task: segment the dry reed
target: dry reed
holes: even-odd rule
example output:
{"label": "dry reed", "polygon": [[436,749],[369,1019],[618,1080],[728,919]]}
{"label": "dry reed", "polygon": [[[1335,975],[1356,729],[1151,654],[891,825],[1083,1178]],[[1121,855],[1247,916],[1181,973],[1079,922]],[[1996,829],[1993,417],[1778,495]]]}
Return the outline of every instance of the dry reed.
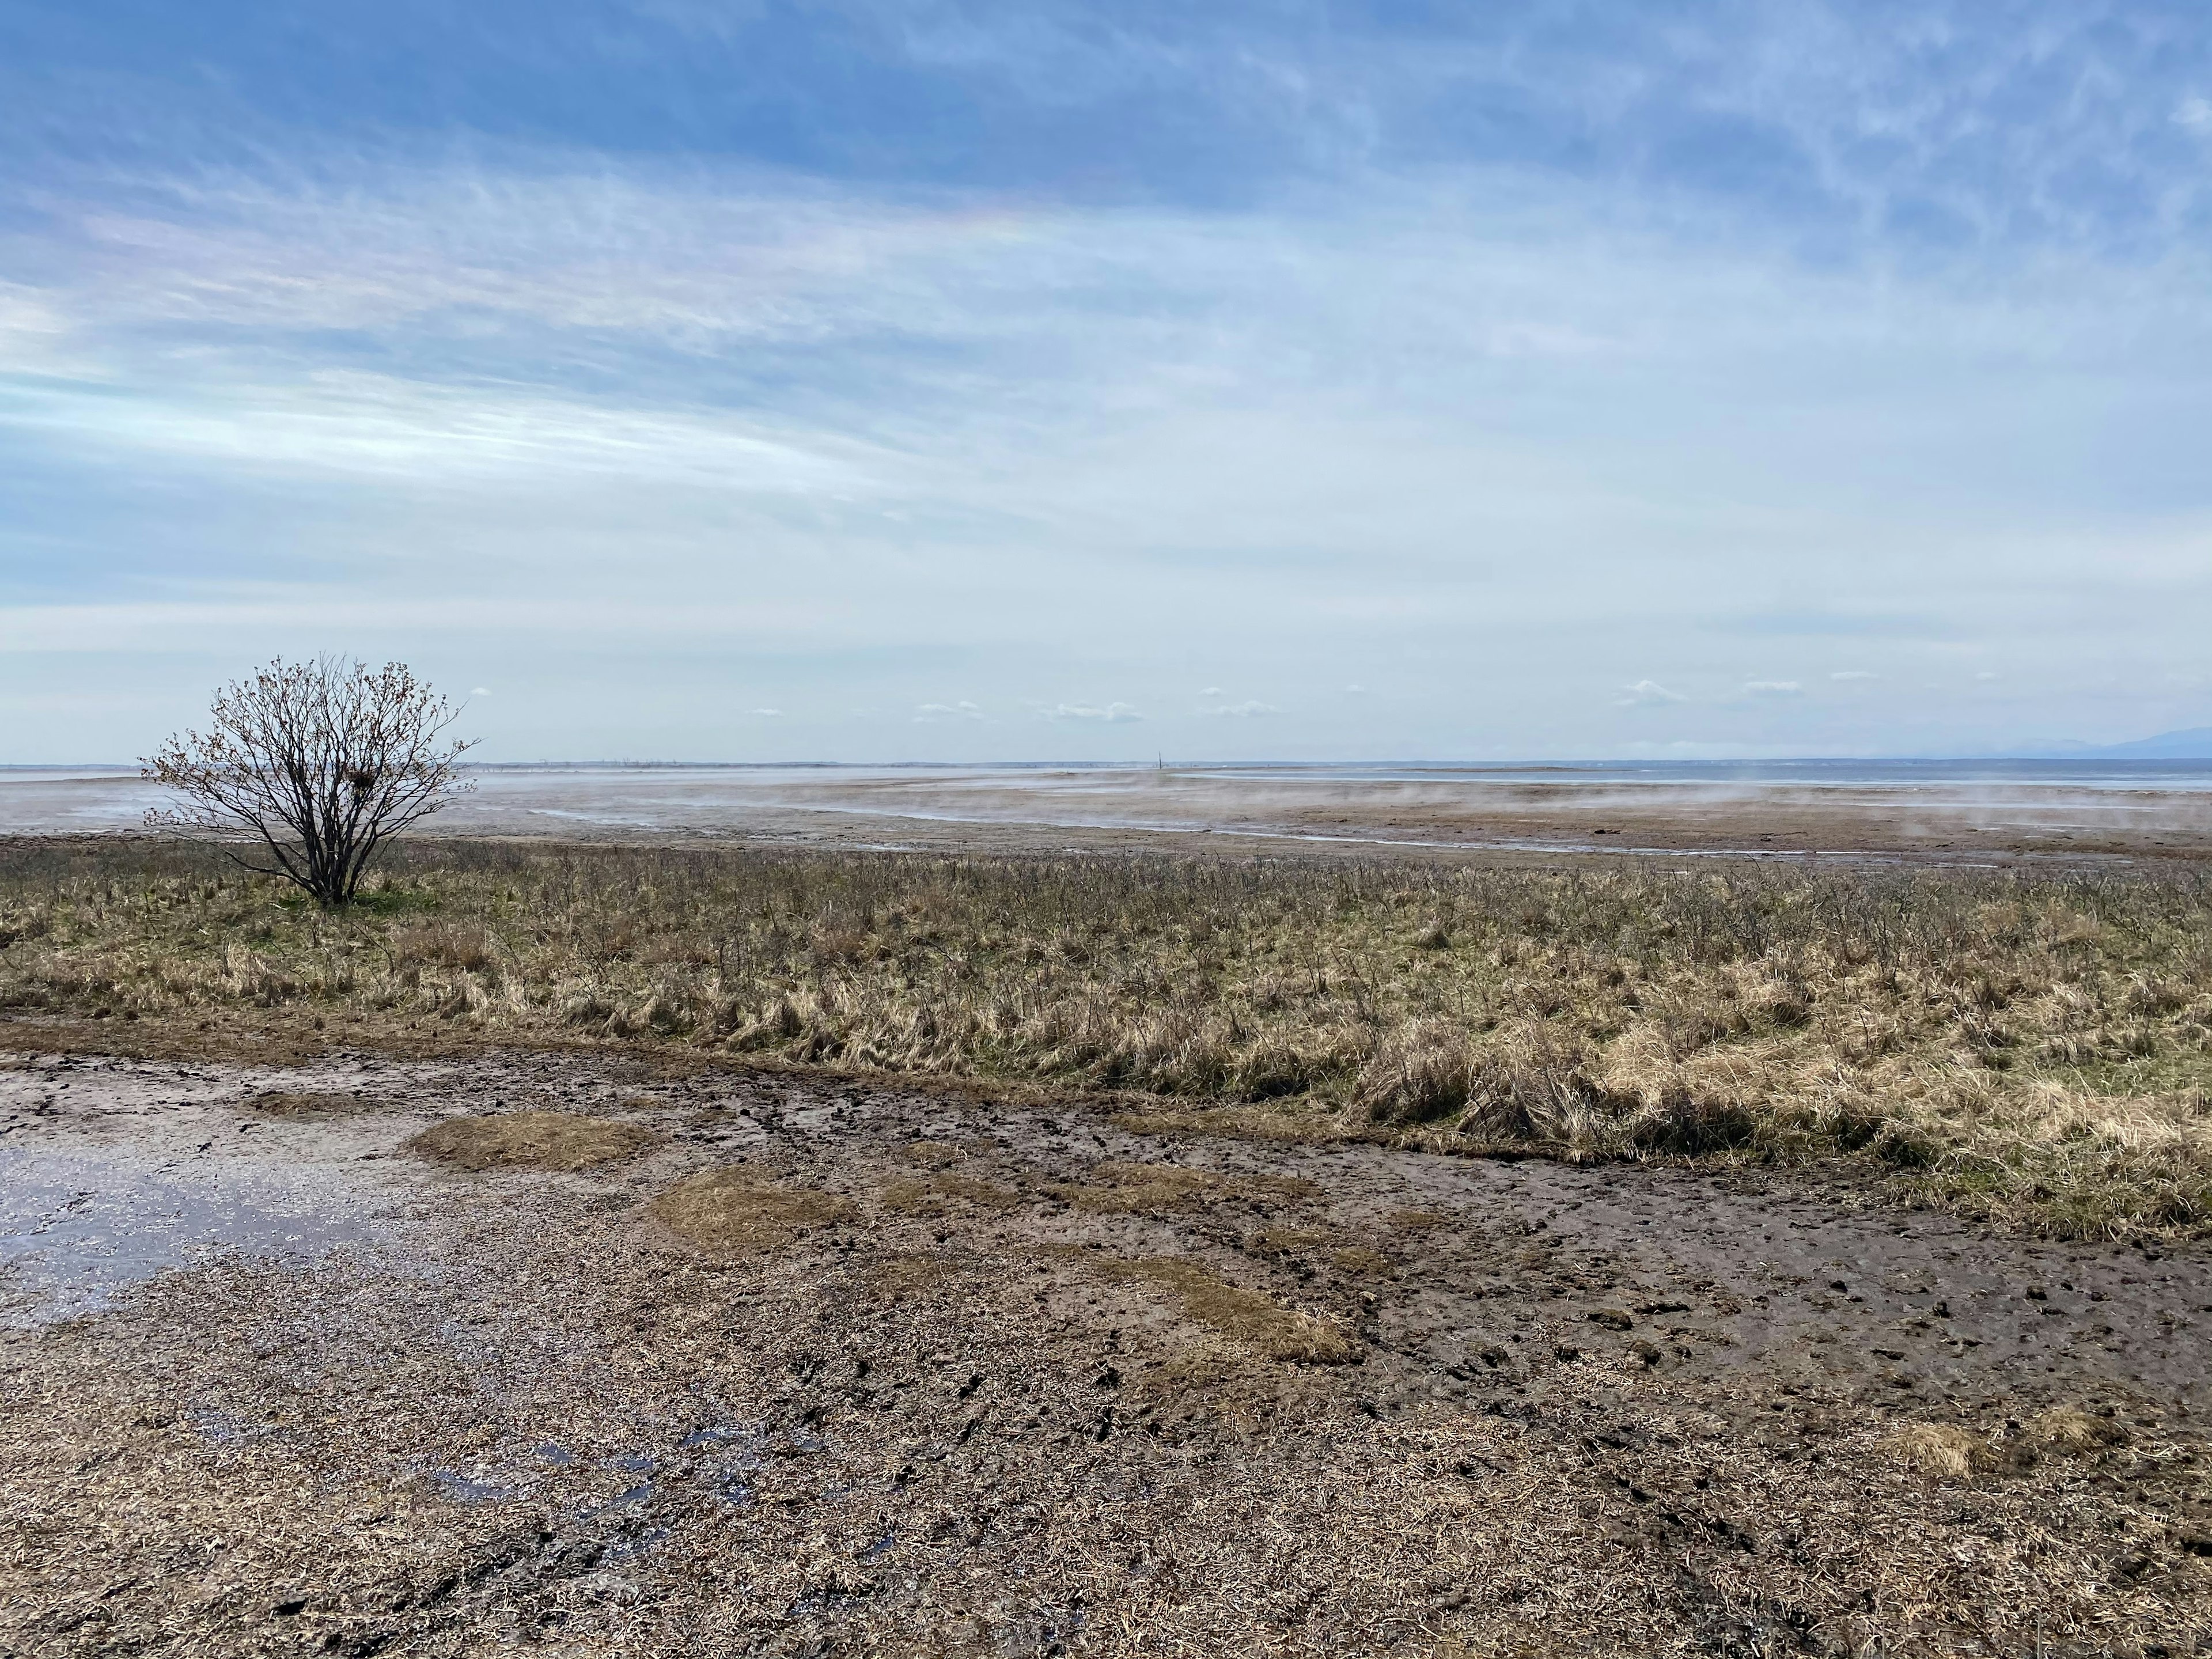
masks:
{"label": "dry reed", "polygon": [[192,1024],[239,1012],[360,1033],[469,1032],[492,1038],[658,1043],[835,1067],[944,1073],[1147,1092],[1200,1108],[1237,1103],[1291,1125],[1567,1156],[1855,1162],[1954,1205],[2068,1234],[2118,1237],[2212,1231],[2212,879],[2192,871],[2005,872],[1723,865],[1575,870],[1091,856],[1027,858],[427,843],[404,849],[352,912],[325,915],[189,847],[93,841],[12,844],[0,880],[0,1006],[15,1014]]}

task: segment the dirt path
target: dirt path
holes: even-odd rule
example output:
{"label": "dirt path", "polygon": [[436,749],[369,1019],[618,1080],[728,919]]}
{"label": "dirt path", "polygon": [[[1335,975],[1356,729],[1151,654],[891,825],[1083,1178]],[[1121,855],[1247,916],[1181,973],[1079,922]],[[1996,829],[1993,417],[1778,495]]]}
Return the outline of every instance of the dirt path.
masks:
{"label": "dirt path", "polygon": [[[47,1056],[0,1073],[1,1653],[2190,1653],[2212,1650],[2212,1488],[2204,1459],[2212,1253],[2033,1244],[1791,1188],[1679,1174],[1137,1134],[1079,1109],[1060,1115],[890,1091],[711,1074],[675,1082],[613,1060],[523,1055],[467,1064],[353,1059],[282,1073]],[[643,1129],[629,1155],[584,1169],[462,1168],[406,1149],[433,1122],[532,1109]],[[738,1232],[699,1232],[696,1207],[728,1191],[749,1206]]]}

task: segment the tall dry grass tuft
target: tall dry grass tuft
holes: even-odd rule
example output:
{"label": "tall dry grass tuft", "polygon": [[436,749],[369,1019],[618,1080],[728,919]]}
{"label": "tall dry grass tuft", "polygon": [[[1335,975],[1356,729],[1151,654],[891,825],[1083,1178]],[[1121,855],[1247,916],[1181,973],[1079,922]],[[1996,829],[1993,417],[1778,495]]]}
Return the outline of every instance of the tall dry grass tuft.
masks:
{"label": "tall dry grass tuft", "polygon": [[221,1008],[343,1018],[354,1028],[672,1044],[817,1065],[1064,1082],[1215,1103],[1261,1103],[1426,1138],[1604,1158],[1853,1158],[1965,1208],[2082,1234],[2212,1231],[2212,882],[2193,872],[2016,873],[1716,866],[1692,878],[1662,868],[1521,869],[1089,856],[1004,858],[430,842],[402,850],[349,913],[324,915],[189,848],[106,841],[12,844],[0,878],[0,1006],[18,1013],[194,1022]]}

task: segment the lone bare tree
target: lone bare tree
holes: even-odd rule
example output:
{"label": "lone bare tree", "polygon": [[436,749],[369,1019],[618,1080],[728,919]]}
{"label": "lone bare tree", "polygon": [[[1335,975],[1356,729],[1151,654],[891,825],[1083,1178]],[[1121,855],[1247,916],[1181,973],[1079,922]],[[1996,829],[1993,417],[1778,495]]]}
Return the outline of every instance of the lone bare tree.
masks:
{"label": "lone bare tree", "polygon": [[182,803],[147,813],[149,827],[217,836],[237,863],[295,883],[326,908],[349,904],[370,860],[383,843],[470,787],[459,775],[458,761],[472,743],[445,737],[459,711],[396,662],[372,672],[366,665],[325,655],[307,663],[276,661],[216,694],[208,734],[189,730],[142,762],[142,775],[176,792]]}

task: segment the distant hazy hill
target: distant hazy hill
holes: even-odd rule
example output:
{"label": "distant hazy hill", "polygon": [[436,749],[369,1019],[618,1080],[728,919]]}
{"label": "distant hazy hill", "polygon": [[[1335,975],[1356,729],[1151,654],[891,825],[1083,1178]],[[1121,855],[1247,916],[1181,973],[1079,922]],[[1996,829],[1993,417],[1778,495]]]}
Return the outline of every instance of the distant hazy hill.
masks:
{"label": "distant hazy hill", "polygon": [[2212,726],[2166,732],[2135,741],[2109,745],[2095,745],[2068,741],[2056,741],[2024,745],[2010,752],[2008,757],[2073,759],[2212,760]]}

